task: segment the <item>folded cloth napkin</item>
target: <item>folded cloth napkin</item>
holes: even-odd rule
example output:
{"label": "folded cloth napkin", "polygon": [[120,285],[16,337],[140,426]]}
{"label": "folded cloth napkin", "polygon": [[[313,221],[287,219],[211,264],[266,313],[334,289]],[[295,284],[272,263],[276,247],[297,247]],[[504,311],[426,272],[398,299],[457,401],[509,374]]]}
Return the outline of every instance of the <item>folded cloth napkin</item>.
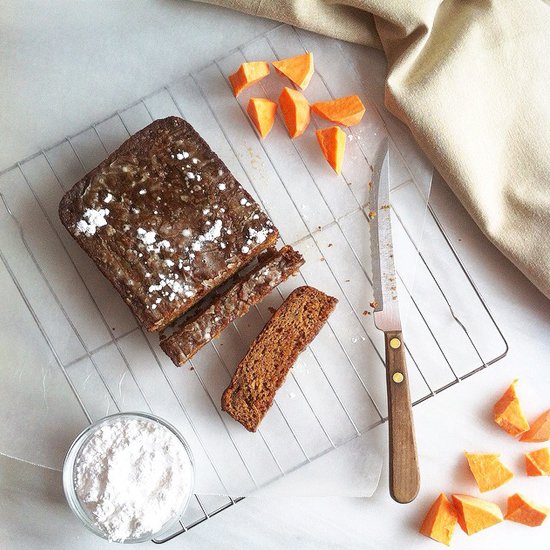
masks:
{"label": "folded cloth napkin", "polygon": [[388,63],[385,103],[388,109],[408,126],[419,144],[484,233],[546,296],[550,298],[550,7],[542,0],[377,0],[200,0],[283,22],[340,39],[384,49]]}

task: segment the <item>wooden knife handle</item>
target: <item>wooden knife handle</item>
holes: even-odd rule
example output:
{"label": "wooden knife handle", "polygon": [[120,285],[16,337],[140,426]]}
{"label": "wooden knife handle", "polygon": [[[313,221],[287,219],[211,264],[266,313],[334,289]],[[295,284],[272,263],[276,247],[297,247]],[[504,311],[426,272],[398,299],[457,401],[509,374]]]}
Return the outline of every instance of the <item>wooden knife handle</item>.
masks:
{"label": "wooden knife handle", "polygon": [[405,356],[405,348],[401,331],[385,332],[385,348],[387,371],[388,412],[389,424],[389,441],[390,493],[393,499],[400,503],[409,503],[417,496],[420,485],[420,479],[414,429],[408,378]]}

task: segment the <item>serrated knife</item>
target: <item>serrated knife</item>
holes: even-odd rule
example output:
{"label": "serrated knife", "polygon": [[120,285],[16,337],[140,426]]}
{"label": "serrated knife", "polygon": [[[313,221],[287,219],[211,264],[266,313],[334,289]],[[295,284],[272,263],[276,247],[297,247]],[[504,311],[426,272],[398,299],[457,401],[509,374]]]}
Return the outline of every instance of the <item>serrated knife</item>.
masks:
{"label": "serrated knife", "polygon": [[387,388],[388,397],[390,493],[393,499],[400,503],[409,503],[418,495],[420,480],[409,386],[397,291],[391,226],[389,150],[387,144],[382,151],[383,158],[374,177],[370,192],[369,226],[371,239],[371,246],[374,300],[373,305],[375,327],[384,332]]}

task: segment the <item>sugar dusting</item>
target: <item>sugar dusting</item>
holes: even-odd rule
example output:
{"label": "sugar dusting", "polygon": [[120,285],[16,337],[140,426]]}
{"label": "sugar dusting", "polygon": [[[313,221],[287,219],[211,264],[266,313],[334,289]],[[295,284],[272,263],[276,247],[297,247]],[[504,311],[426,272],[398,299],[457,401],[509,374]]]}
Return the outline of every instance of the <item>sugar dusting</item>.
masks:
{"label": "sugar dusting", "polygon": [[87,208],[83,214],[83,218],[77,222],[76,227],[77,232],[89,236],[95,235],[97,228],[107,225],[106,216],[111,212],[106,208],[93,209]]}

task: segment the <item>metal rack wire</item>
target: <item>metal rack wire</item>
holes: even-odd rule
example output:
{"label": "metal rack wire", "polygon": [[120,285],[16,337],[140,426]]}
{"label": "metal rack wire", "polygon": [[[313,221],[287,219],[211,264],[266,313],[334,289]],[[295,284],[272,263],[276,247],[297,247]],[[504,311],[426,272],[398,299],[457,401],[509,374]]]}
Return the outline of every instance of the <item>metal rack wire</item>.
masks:
{"label": "metal rack wire", "polygon": [[[392,191],[392,209],[396,224],[396,255],[409,259],[398,264],[400,294],[408,308],[408,355],[414,405],[424,401],[504,357],[507,343],[431,205],[422,224],[413,216],[424,215],[427,187],[410,159],[415,157],[386,125],[374,101],[365,95],[370,111],[366,125],[349,131],[351,159],[338,182],[317,160],[311,140],[295,141],[275,135],[272,142],[257,140],[245,113],[246,93],[236,105],[225,78],[241,61],[255,58],[272,59],[315,46],[333,66],[335,56],[355,67],[347,50],[337,42],[312,43],[318,38],[282,25],[177,82],[168,85],[128,107],[0,173],[0,226],[7,239],[0,238],[0,259],[89,422],[113,410],[142,409],[164,416],[179,428],[201,459],[205,475],[226,495],[236,495],[235,486],[252,491],[291,472],[386,421],[382,341],[367,312],[371,294],[367,194],[373,148],[382,138],[393,138],[395,176]],[[175,369],[163,355],[152,336],[143,331],[64,230],[57,217],[57,205],[63,192],[121,144],[127,137],[156,118],[174,114],[190,120],[282,230],[282,239],[302,252],[307,261],[298,278],[285,284],[196,356],[189,369]],[[340,306],[319,337],[302,356],[274,403],[274,408],[256,435],[252,437],[220,412],[219,398],[240,356],[269,316],[269,308],[278,305],[293,288],[302,284],[317,285],[340,298]],[[154,542],[165,542],[237,503],[241,498],[197,495],[177,530]],[[345,94],[330,71],[319,67],[310,87],[312,92],[331,97]],[[275,96],[275,80],[266,79],[260,87],[264,95]],[[30,291],[30,283],[21,270],[31,273],[41,297]],[[349,85],[361,89],[364,83],[357,69]]]}

